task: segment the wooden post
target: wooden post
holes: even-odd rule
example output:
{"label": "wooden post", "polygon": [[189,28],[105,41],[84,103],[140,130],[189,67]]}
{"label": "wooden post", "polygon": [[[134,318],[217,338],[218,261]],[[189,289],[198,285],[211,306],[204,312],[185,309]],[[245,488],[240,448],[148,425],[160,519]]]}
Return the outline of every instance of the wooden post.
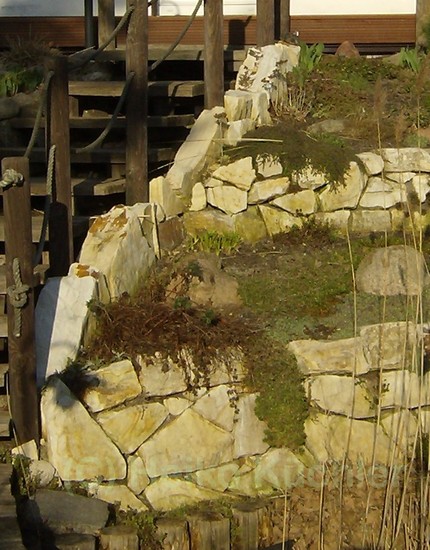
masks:
{"label": "wooden post", "polygon": [[222,0],[205,0],[204,5],[204,70],[205,92],[205,108],[210,109],[216,106],[223,106],[224,102],[224,55],[223,32],[223,4]]}
{"label": "wooden post", "polygon": [[137,531],[137,529],[130,526],[123,526],[118,526],[106,527],[100,531],[100,542],[99,546],[100,550],[139,550],[139,541]]}
{"label": "wooden post", "polygon": [[[98,0],[98,42],[99,46],[105,42],[113,32],[115,28],[115,0]],[[109,50],[116,50],[116,38],[104,49]]]}
{"label": "wooden post", "polygon": [[127,0],[127,7],[135,6],[129,22],[126,43],[126,70],[127,76],[134,72],[134,76],[129,89],[127,101],[126,129],[127,133],[126,142],[126,205],[132,205],[138,202],[149,202],[148,169],[148,155],[147,120],[148,78],[147,74],[148,54],[148,15],[147,0]]}
{"label": "wooden post", "polygon": [[273,44],[275,39],[275,19],[274,0],[256,0],[257,22],[257,46],[261,47],[269,44]]}
{"label": "wooden post", "polygon": [[228,518],[218,517],[213,518],[204,516],[204,517],[195,516],[189,520],[190,538],[190,550],[230,550],[230,521]]}
{"label": "wooden post", "polygon": [[243,504],[244,505],[239,505],[232,508],[233,517],[232,520],[235,524],[237,535],[236,539],[235,550],[246,550],[254,548],[259,548],[258,510],[257,507],[251,505]]}
{"label": "wooden post", "polygon": [[280,13],[279,26],[280,24],[279,33],[279,38],[282,40],[288,36],[291,31],[290,3],[290,0],[280,0]]}
{"label": "wooden post", "polygon": [[36,370],[34,332],[34,295],[33,291],[32,238],[29,169],[28,159],[20,157],[2,159],[2,171],[3,177],[7,169],[13,169],[24,177],[22,185],[10,187],[3,192],[3,203],[5,222],[6,280],[7,288],[17,286],[17,271],[13,260],[17,258],[19,262],[19,274],[23,285],[28,285],[27,303],[20,309],[14,307],[10,296],[7,297],[8,325],[9,373],[9,387],[11,398],[11,409],[14,426],[17,436],[18,444],[22,444],[33,439],[39,444],[39,413],[36,380]]}
{"label": "wooden post", "polygon": [[85,45],[87,49],[95,45],[94,34],[93,6],[93,0],[84,0],[84,7],[85,29]]}
{"label": "wooden post", "polygon": [[49,229],[50,276],[62,276],[67,274],[70,266],[74,259],[73,251],[72,202],[70,162],[69,109],[68,80],[67,58],[60,55],[48,59],[46,63],[46,69],[55,72],[50,84],[47,105],[46,141],[48,153],[51,147],[55,144],[55,184],[53,188],[53,199],[50,210]]}
{"label": "wooden post", "polygon": [[416,0],[416,45],[425,46],[429,47],[430,45],[425,43],[426,41],[423,35],[423,25],[430,22],[430,0]]}
{"label": "wooden post", "polygon": [[188,530],[188,525],[186,520],[179,520],[164,518],[160,518],[156,523],[157,533],[160,537],[161,543],[163,550],[189,550],[190,544]]}

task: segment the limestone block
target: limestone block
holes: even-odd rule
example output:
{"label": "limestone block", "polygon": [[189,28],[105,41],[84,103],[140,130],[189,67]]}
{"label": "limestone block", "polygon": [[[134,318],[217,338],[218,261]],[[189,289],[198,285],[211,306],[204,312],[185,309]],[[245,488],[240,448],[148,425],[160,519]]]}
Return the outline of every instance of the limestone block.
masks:
{"label": "limestone block", "polygon": [[237,187],[228,185],[216,187],[207,189],[207,202],[212,206],[230,215],[244,211],[247,207],[247,192],[239,189]]}
{"label": "limestone block", "polygon": [[334,190],[333,185],[331,185],[325,188],[320,194],[321,209],[328,212],[345,208],[356,208],[359,202],[360,198],[365,186],[366,179],[356,162],[351,162],[349,170],[345,175],[344,184],[338,184]]}
{"label": "limestone block", "polygon": [[356,210],[351,212],[350,223],[352,233],[359,234],[367,234],[375,232],[381,232],[390,231],[391,227],[391,217],[389,211],[381,210]]}
{"label": "limestone block", "polygon": [[269,99],[265,91],[260,91],[262,92],[251,93],[252,102],[251,115],[251,119],[255,121],[257,126],[270,125],[272,121],[269,111],[270,106]]}
{"label": "limestone block", "polygon": [[237,404],[238,411],[236,417],[236,421],[234,425],[233,435],[234,439],[234,458],[239,458],[248,455],[262,454],[267,450],[269,446],[264,440],[267,427],[265,423],[257,418],[255,414],[255,406],[256,394],[240,395]]}
{"label": "limestone block", "polygon": [[226,146],[236,146],[242,139],[245,134],[255,129],[256,125],[256,122],[250,118],[243,118],[245,119],[231,121],[228,126],[224,134],[223,144]]}
{"label": "limestone block", "polygon": [[211,387],[226,384],[240,384],[246,378],[245,358],[242,349],[231,347],[222,350],[210,359],[207,369]]}
{"label": "limestone block", "polygon": [[267,233],[271,236],[281,233],[286,232],[294,226],[300,227],[303,223],[302,219],[287,212],[271,206],[259,205],[259,210],[267,229]]}
{"label": "limestone block", "polygon": [[264,91],[273,105],[277,105],[286,95],[286,80],[285,75],[293,69],[298,63],[300,51],[300,47],[295,45],[280,43],[264,46],[261,48],[249,48],[246,59],[238,71],[236,82],[236,89],[258,92]]}
{"label": "limestone block", "polygon": [[39,458],[39,453],[37,445],[35,440],[33,439],[15,447],[11,449],[11,454],[13,458],[19,455],[23,456],[33,461],[37,461]]}
{"label": "limestone block", "polygon": [[163,251],[171,251],[179,247],[184,239],[184,234],[183,221],[182,217],[174,217],[165,220],[157,226],[157,233],[159,248]]}
{"label": "limestone block", "polygon": [[421,401],[420,380],[416,373],[405,370],[397,370],[393,371],[385,372],[381,375],[382,392],[380,396],[380,406],[383,408],[393,408],[397,407],[410,408],[415,408],[419,406]]}
{"label": "limestone block", "polygon": [[283,167],[279,159],[271,155],[261,155],[257,155],[255,160],[257,172],[263,179],[273,178],[277,176],[281,176],[283,171]]}
{"label": "limestone block", "polygon": [[385,296],[402,295],[421,295],[424,287],[429,281],[426,264],[423,254],[411,246],[401,245],[396,245],[374,250],[363,259],[356,272],[357,289],[366,293]]}
{"label": "limestone block", "polygon": [[161,208],[166,217],[172,217],[183,213],[185,209],[184,202],[172,188],[171,186],[164,176],[159,176],[159,177],[152,179],[149,184],[149,192],[150,202],[155,203]]}
{"label": "limestone block", "polygon": [[220,187],[225,183],[220,179],[211,176],[209,178],[205,179],[204,183],[204,187],[207,188]]}
{"label": "limestone block", "polygon": [[223,492],[227,489],[233,477],[239,469],[239,465],[237,463],[233,462],[216,467],[198,471],[192,474],[191,479],[198,485],[213,490]]}
{"label": "limestone block", "polygon": [[97,421],[108,435],[120,449],[124,453],[128,454],[132,453],[159,428],[160,425],[164,422],[168,415],[167,409],[159,403],[151,403],[146,405],[136,405],[110,411],[105,411],[97,415]]}
{"label": "limestone block", "polygon": [[192,189],[191,197],[191,201],[189,209],[191,211],[196,211],[203,210],[207,207],[206,192],[204,185],[200,182],[197,182]]}
{"label": "limestone block", "polygon": [[107,436],[102,429],[90,416],[84,407],[69,390],[61,380],[53,379],[42,394],[41,407],[42,427],[49,461],[58,472],[63,481],[92,479],[98,477],[102,477],[106,480],[124,479],[126,475],[126,462],[117,448]]}
{"label": "limestone block", "polygon": [[327,412],[331,412],[355,418],[365,418],[375,416],[375,409],[372,397],[367,389],[366,385],[360,381],[349,376],[342,376],[331,374],[312,377],[309,382],[309,389],[311,404],[315,405]]}
{"label": "limestone block", "polygon": [[272,484],[261,476],[257,475],[256,468],[239,475],[239,471],[232,479],[228,488],[229,492],[243,496],[255,497],[273,494],[274,490]]}
{"label": "limestone block", "polygon": [[84,401],[92,412],[96,412],[113,407],[138,396],[142,391],[139,381],[133,366],[130,360],[125,360],[119,361],[92,372],[97,384],[87,389],[83,397]]}
{"label": "limestone block", "polygon": [[[108,213],[96,218],[91,227],[83,244],[80,255],[80,262],[96,267],[104,274],[110,294],[112,299],[118,298],[124,293],[133,294],[137,289],[142,279],[155,261],[155,253],[142,233],[142,220],[147,214],[147,205],[139,204],[130,207],[120,206],[113,207]],[[123,269],[125,264],[128,269]]]}
{"label": "limestone block", "polygon": [[269,484],[275,489],[286,491],[298,483],[305,470],[305,465],[288,449],[282,448],[280,449],[271,449],[262,456],[255,470],[255,475],[256,479]]}
{"label": "limestone block", "polygon": [[378,177],[371,177],[360,200],[359,205],[363,208],[376,208],[387,209],[397,204],[404,203],[406,202],[407,198],[405,185]]}
{"label": "limestone block", "polygon": [[126,485],[100,485],[95,496],[101,500],[112,504],[119,503],[119,509],[125,511],[130,509],[142,512],[148,511],[148,507],[140,500],[135,495]]}
{"label": "limestone block", "polygon": [[35,311],[35,338],[37,381],[40,387],[47,377],[66,368],[69,362],[75,359],[81,343],[84,328],[88,318],[88,302],[97,297],[97,280],[91,276],[81,277],[72,275],[65,277],[51,277],[43,287],[39,297]]}
{"label": "limestone block", "polygon": [[381,424],[385,432],[393,441],[397,443],[404,453],[410,456],[410,452],[413,448],[418,428],[418,422],[416,416],[410,411],[406,409],[383,414],[381,418]]}
{"label": "limestone block", "polygon": [[381,426],[376,426],[374,422],[349,418],[342,416],[320,414],[315,417],[309,418],[305,421],[306,447],[318,462],[335,461],[342,461],[345,457],[354,463],[361,463],[366,466],[372,465],[374,456],[376,464],[389,465],[393,456],[395,462],[402,461],[402,454],[392,441],[385,433]]}
{"label": "limestone block", "polygon": [[164,396],[182,392],[187,389],[187,384],[184,370],[170,357],[165,358],[159,353],[152,357],[138,356],[137,360],[141,368],[139,375],[139,380],[143,388],[144,393],[148,396]]}
{"label": "limestone block", "polygon": [[234,405],[231,400],[231,389],[226,385],[221,385],[209,390],[206,394],[199,398],[193,406],[192,409],[208,420],[226,431],[230,431],[233,429],[234,421]]}
{"label": "limestone block", "polygon": [[187,138],[176,153],[173,166],[169,170],[166,176],[167,181],[171,185],[173,189],[177,190],[185,197],[189,197],[193,186],[196,182],[200,180],[200,175],[203,169],[211,164],[220,157],[222,146],[222,126],[220,122],[225,115],[223,107],[215,107],[210,110],[204,110],[200,115],[194,124]]}
{"label": "limestone block", "polygon": [[197,235],[203,231],[207,230],[214,231],[221,233],[228,231],[234,231],[234,221],[232,217],[218,210],[210,209],[196,212],[188,212],[184,214],[184,226],[187,232],[191,235]]}
{"label": "limestone block", "polygon": [[430,190],[430,179],[429,175],[425,174],[420,174],[418,175],[414,175],[410,183],[410,189],[414,192],[418,199],[421,203],[425,202],[428,194]]}
{"label": "limestone block", "polygon": [[222,165],[213,172],[212,176],[226,183],[233,185],[239,189],[248,191],[256,178],[256,173],[253,164],[252,157],[246,157],[238,160],[227,165]]}
{"label": "limestone block", "polygon": [[290,181],[288,177],[281,177],[277,178],[267,179],[254,182],[248,194],[248,204],[259,204],[270,200],[285,194],[287,192],[290,185]]}
{"label": "limestone block", "polygon": [[412,322],[391,322],[365,326],[360,329],[360,337],[362,341],[363,349],[365,358],[371,369],[376,370],[391,370],[395,369],[400,370],[413,366],[413,358],[416,354],[419,344],[417,336],[416,328]]}
{"label": "limestone block", "polygon": [[405,185],[412,180],[415,175],[416,175],[415,172],[389,172],[385,174],[384,175],[384,176],[386,180],[390,180],[399,184]]}
{"label": "limestone block", "polygon": [[361,161],[364,166],[366,174],[369,176],[374,176],[382,173],[384,166],[384,161],[380,155],[372,152],[364,152],[356,155]]}
{"label": "limestone block", "polygon": [[189,407],[192,405],[192,401],[183,397],[171,397],[164,400],[163,403],[165,407],[172,416],[177,416],[181,414]]}
{"label": "limestone block", "polygon": [[390,210],[391,222],[391,227],[393,231],[403,230],[409,233],[412,233],[418,231],[424,231],[430,226],[430,212],[411,211],[406,217],[405,213],[396,209]]}
{"label": "limestone block", "polygon": [[273,200],[271,203],[272,204],[284,210],[293,214],[299,214],[308,215],[314,213],[316,209],[316,198],[314,192],[311,190],[304,190],[299,192],[287,194]]}
{"label": "limestone block", "polygon": [[186,409],[182,415],[173,419],[170,423],[163,427],[138,449],[138,454],[144,460],[148,474],[151,478],[175,473],[196,471],[216,466],[232,460],[233,456],[233,436],[213,424],[191,409]]}
{"label": "limestone block", "polygon": [[223,497],[223,494],[212,490],[196,486],[194,483],[176,478],[161,477],[148,486],[144,493],[151,506],[156,510],[163,511],[168,511],[183,506],[193,505],[202,501],[215,500]]}
{"label": "limestone block", "polygon": [[342,340],[332,341],[299,340],[288,343],[288,349],[295,355],[298,366],[304,375],[315,374],[353,374],[358,375],[363,374],[369,371],[369,366],[364,356],[360,338],[351,338]]}
{"label": "limestone block", "polygon": [[245,242],[250,243],[254,243],[267,237],[266,226],[261,216],[260,216],[258,208],[253,206],[249,206],[246,211],[233,215],[232,217],[234,225],[234,232]]}
{"label": "limestone block", "polygon": [[56,470],[48,461],[42,460],[32,460],[29,465],[29,474],[31,479],[36,483],[37,487],[47,487],[53,480],[56,474]]}
{"label": "limestone block", "polygon": [[150,480],[146,472],[146,469],[143,460],[139,456],[135,455],[130,455],[127,460],[127,487],[136,495],[141,494],[149,484]]}
{"label": "limestone block", "polygon": [[231,123],[235,121],[239,121],[245,119],[251,119],[252,105],[252,95],[248,92],[243,90],[239,90],[227,90],[224,96],[224,104],[227,120]]}
{"label": "limestone block", "polygon": [[420,148],[385,148],[381,152],[386,172],[408,172],[412,171],[417,172],[430,172],[430,153],[428,150]]}
{"label": "limestone block", "polygon": [[327,176],[323,173],[318,171],[311,166],[305,168],[301,171],[295,175],[294,183],[298,185],[301,189],[310,189],[314,190],[319,188],[325,185],[327,185],[328,181]]}
{"label": "limestone block", "polygon": [[323,224],[327,224],[331,228],[341,233],[342,234],[346,234],[348,230],[351,213],[349,210],[340,210],[333,212],[320,212],[316,213],[313,217],[317,222]]}

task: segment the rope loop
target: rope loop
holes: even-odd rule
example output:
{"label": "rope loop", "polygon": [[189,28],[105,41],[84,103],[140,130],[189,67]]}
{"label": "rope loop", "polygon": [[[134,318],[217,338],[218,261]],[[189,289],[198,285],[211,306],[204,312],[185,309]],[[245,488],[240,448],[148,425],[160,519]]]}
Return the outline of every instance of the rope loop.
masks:
{"label": "rope loop", "polygon": [[24,180],[24,176],[15,170],[11,168],[4,171],[2,176],[2,180],[0,180],[0,188],[7,189],[13,186],[19,186],[23,184]]}
{"label": "rope loop", "polygon": [[28,301],[28,295],[30,291],[30,286],[26,284],[23,284],[21,277],[20,263],[18,258],[14,258],[12,264],[14,284],[7,288],[7,294],[11,305],[14,309],[14,329],[13,333],[15,337],[20,337],[22,328],[22,315],[21,311]]}

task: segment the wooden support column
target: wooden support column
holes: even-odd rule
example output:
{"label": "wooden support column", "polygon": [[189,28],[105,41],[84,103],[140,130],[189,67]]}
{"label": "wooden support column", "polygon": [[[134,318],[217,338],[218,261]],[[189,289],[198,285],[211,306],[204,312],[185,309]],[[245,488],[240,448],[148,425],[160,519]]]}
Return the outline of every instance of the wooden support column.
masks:
{"label": "wooden support column", "polygon": [[223,32],[223,4],[222,0],[205,0],[204,5],[204,70],[205,92],[205,108],[210,109],[216,106],[223,106],[224,102],[224,55]]}
{"label": "wooden support column", "polygon": [[100,550],[139,550],[139,540],[136,528],[130,526],[120,525],[118,526],[114,526],[103,528],[100,533],[100,542],[99,546]]}
{"label": "wooden support column", "polygon": [[85,47],[88,48],[95,46],[94,28],[93,7],[93,0],[84,0],[84,6],[85,28]]}
{"label": "wooden support column", "polygon": [[275,39],[275,9],[274,0],[256,0],[257,20],[257,46],[260,47],[274,43]]}
{"label": "wooden support column", "polygon": [[[115,0],[98,0],[98,42],[99,46],[105,42],[113,32],[115,28]],[[116,50],[116,38],[104,49],[109,50]]]}
{"label": "wooden support column", "polygon": [[280,5],[280,9],[279,24],[280,25],[279,32],[279,39],[283,40],[288,36],[291,31],[291,27],[290,4],[290,0],[279,0]]}
{"label": "wooden support column", "polygon": [[190,518],[188,522],[190,535],[190,550],[211,550],[215,549],[220,550],[230,550],[230,522],[229,518],[217,517],[203,517],[195,516]]}
{"label": "wooden support column", "polygon": [[416,0],[416,45],[425,46],[429,47],[430,44],[425,44],[425,41],[422,30],[423,30],[423,25],[430,23],[430,0]]}
{"label": "wooden support column", "polygon": [[148,13],[147,0],[127,0],[127,7],[135,6],[129,22],[126,43],[126,76],[135,73],[128,92],[127,104],[126,128],[127,132],[126,145],[126,205],[132,205],[138,202],[149,202],[148,169],[147,106],[148,100],[148,77],[147,73],[148,57]]}
{"label": "wooden support column", "polygon": [[[11,397],[11,413],[19,445],[33,439],[39,444],[39,412],[36,382],[36,368],[34,334],[34,295],[33,291],[32,238],[29,169],[28,159],[20,157],[2,159],[2,174],[5,175],[6,170],[14,170],[23,176],[22,185],[6,188],[3,193],[3,202],[5,225],[6,279],[8,288],[17,287],[16,277],[18,273],[23,285],[28,285],[27,301],[22,309],[15,308],[10,296],[7,296],[9,366],[9,389]],[[19,272],[14,269],[14,261],[17,257],[19,264]]]}
{"label": "wooden support column", "polygon": [[48,153],[52,145],[56,146],[55,157],[55,184],[53,188],[53,196],[50,213],[49,230],[50,276],[60,276],[68,274],[70,264],[74,261],[73,246],[72,215],[72,201],[70,159],[69,105],[68,84],[68,70],[66,57],[59,55],[48,59],[46,63],[46,70],[55,72],[50,84],[47,105],[46,143]]}

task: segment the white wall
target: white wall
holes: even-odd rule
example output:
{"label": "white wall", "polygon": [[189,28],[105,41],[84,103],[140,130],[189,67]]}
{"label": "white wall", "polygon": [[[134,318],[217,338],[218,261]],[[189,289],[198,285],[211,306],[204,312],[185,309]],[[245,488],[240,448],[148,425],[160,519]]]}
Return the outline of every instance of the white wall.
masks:
{"label": "white wall", "polygon": [[[358,13],[369,14],[395,14],[415,13],[416,0],[291,0],[291,15],[306,15],[354,14]],[[84,0],[0,0],[0,16],[44,16],[67,15],[84,15]],[[161,6],[161,14],[166,15],[183,15],[191,13],[197,0],[160,0]],[[241,14],[245,15],[255,13],[255,0],[224,0],[224,14]],[[116,0],[116,11],[119,16],[124,13],[126,0]],[[98,0],[93,0],[95,13]]]}

